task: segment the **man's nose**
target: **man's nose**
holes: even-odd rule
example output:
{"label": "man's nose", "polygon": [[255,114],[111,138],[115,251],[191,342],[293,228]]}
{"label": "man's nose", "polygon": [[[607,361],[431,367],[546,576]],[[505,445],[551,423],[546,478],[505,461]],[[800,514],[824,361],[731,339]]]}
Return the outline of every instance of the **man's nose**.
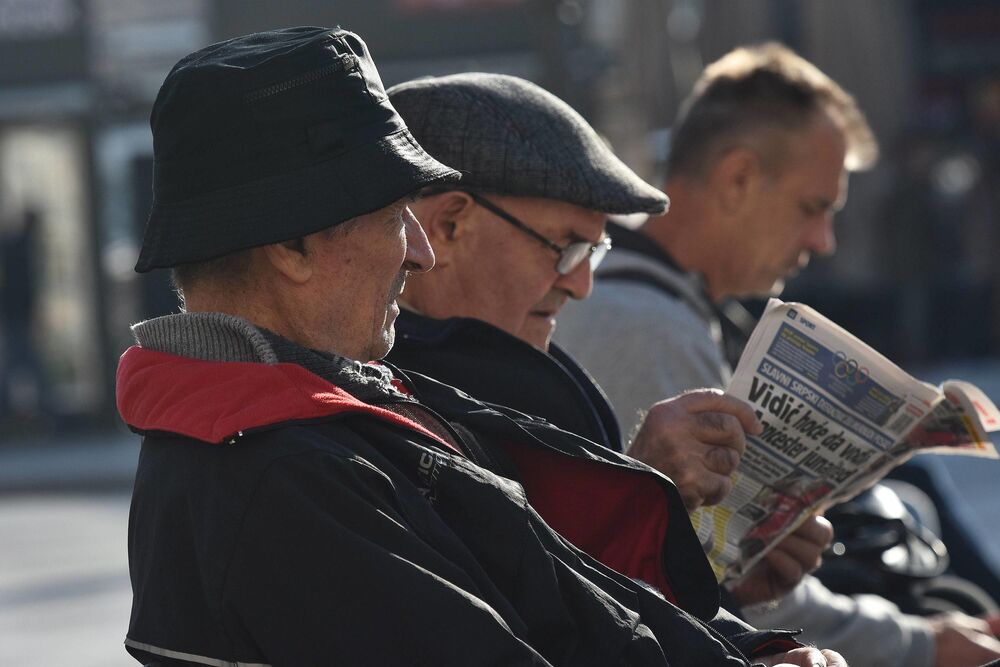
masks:
{"label": "man's nose", "polygon": [[836,250],[837,245],[832,212],[828,212],[812,223],[803,243],[803,247],[811,253],[820,256],[825,256],[832,255]]}
{"label": "man's nose", "polygon": [[588,297],[592,291],[593,283],[593,273],[590,262],[586,258],[568,274],[560,275],[554,286],[567,292],[571,298],[578,299],[583,299]]}
{"label": "man's nose", "polygon": [[432,248],[421,225],[408,207],[403,211],[403,216],[406,244],[406,252],[404,262],[404,267],[408,271],[415,273],[421,273],[431,270],[435,263],[435,256]]}

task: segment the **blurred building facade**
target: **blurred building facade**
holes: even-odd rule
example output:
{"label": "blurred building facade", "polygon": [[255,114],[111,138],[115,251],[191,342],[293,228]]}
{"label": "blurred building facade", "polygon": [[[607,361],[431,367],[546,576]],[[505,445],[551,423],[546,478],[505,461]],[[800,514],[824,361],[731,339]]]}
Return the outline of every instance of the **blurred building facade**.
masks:
{"label": "blurred building facade", "polygon": [[152,143],[148,128],[148,111],[165,74],[180,56],[215,41],[257,30],[299,24],[342,25],[365,36],[387,85],[418,76],[476,69],[512,73],[534,80],[567,100],[607,136],[624,160],[655,182],[667,128],[702,67],[738,44],[776,39],[796,48],[855,94],[882,142],[885,157],[875,171],[853,178],[849,204],[839,219],[840,252],[801,275],[788,294],[812,303],[890,355],[909,363],[941,356],[1000,355],[1000,268],[993,260],[998,244],[1000,145],[1000,6],[983,0],[741,0],[367,0],[361,3],[330,0],[173,0],[0,0],[0,243],[31,255],[31,271],[0,270],[0,304],[25,295],[32,304],[27,329],[33,347],[27,351],[7,315],[0,336],[0,440],[27,428],[109,424],[113,421],[113,373],[118,354],[129,344],[128,323],[177,309],[164,271],[140,277],[131,272],[151,198]]}

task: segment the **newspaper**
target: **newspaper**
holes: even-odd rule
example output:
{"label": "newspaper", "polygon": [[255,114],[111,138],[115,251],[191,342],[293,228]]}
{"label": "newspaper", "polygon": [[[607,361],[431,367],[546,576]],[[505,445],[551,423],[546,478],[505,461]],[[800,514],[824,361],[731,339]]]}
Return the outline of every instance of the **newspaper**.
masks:
{"label": "newspaper", "polygon": [[948,452],[998,458],[987,434],[1000,428],[1000,411],[977,387],[965,382],[947,381],[940,388],[918,381],[846,331],[807,306],[771,299],[744,351],[727,392],[750,403],[764,426],[762,434],[747,437],[747,448],[733,477],[733,490],[721,504],[697,509],[691,518],[720,582],[738,578],[810,515],[855,496],[918,451]]}

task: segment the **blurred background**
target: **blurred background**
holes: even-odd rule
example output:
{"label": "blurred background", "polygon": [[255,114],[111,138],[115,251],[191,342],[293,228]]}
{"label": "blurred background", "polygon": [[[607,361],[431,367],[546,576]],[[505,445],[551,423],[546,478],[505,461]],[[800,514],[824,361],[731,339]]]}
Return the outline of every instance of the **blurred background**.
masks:
{"label": "blurred background", "polygon": [[[777,39],[798,50],[855,95],[880,139],[884,156],[873,171],[853,176],[847,208],[838,216],[839,252],[815,263],[789,286],[784,297],[808,302],[911,371],[935,381],[950,376],[969,378],[1000,402],[1000,24],[1000,3],[985,0],[394,0],[0,0],[0,665],[130,665],[121,645],[128,619],[129,589],[125,560],[126,503],[138,445],[116,419],[113,388],[116,359],[130,342],[129,323],[177,310],[165,272],[139,276],[132,271],[151,199],[152,145],[147,116],[163,76],[180,57],[212,42],[258,30],[291,25],[343,25],[366,38],[387,86],[418,76],[473,70],[511,73],[533,80],[568,101],[608,138],[624,161],[655,184],[677,108],[704,66],[738,44]],[[996,525],[989,493],[1000,464],[953,463],[972,504]]]}

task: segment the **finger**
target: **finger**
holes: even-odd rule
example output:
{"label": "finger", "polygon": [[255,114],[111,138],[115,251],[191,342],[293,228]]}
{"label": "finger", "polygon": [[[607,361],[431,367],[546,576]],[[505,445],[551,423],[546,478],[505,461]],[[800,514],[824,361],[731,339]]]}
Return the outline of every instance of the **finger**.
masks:
{"label": "finger", "polygon": [[834,535],[832,524],[824,517],[814,515],[802,523],[792,534],[802,539],[817,545],[824,550],[831,544]]}
{"label": "finger", "polygon": [[[679,453],[676,448],[665,447],[651,438],[638,440],[629,449],[629,455],[664,474],[672,480],[680,493],[688,511],[692,511],[705,504],[716,504],[728,495],[733,487],[729,474],[734,466],[731,462],[717,461],[706,463],[705,456],[709,447],[700,443],[692,442]],[[727,470],[726,474],[715,472],[711,469]]]}
{"label": "finger", "polygon": [[715,505],[723,501],[729,494],[732,490],[732,480],[726,475],[720,475],[712,479],[712,484],[709,484],[703,494],[703,505]]}
{"label": "finger", "polygon": [[690,428],[691,436],[704,443],[730,447],[736,449],[741,456],[745,448],[745,436],[742,424],[736,417],[725,413],[707,411],[690,414],[693,422]]}
{"label": "finger", "polygon": [[764,561],[770,570],[770,578],[774,583],[774,587],[780,589],[790,589],[799,583],[809,570],[806,565],[798,558],[791,555],[783,549],[774,548],[764,557]]}
{"label": "finger", "polygon": [[989,624],[986,620],[957,611],[945,614],[944,618],[953,625],[986,635],[994,636]]}
{"label": "finger", "polygon": [[[734,470],[745,447],[745,438],[738,420],[731,416],[720,413],[701,413],[691,414],[662,402],[653,407],[647,415],[639,432],[628,451],[629,455],[659,469],[666,468],[680,469],[692,466],[699,468],[706,467],[720,474],[729,474]],[[724,448],[732,452],[711,452],[717,448]]]}
{"label": "finger", "polygon": [[821,652],[826,661],[827,667],[847,667],[847,660],[840,654],[831,650],[822,650]]}
{"label": "finger", "polygon": [[795,561],[804,572],[810,572],[818,568],[822,562],[822,556],[825,546],[814,542],[802,539],[793,533],[785,537],[772,551],[774,558],[786,557]]}
{"label": "finger", "polygon": [[706,469],[719,475],[728,476],[737,470],[741,458],[739,453],[734,449],[722,446],[709,446],[706,451],[703,459]]}
{"label": "finger", "polygon": [[993,614],[995,615],[987,616],[984,620],[988,625],[991,634],[996,635],[1000,635],[1000,614]]}
{"label": "finger", "polygon": [[[838,655],[829,651],[821,651],[812,647],[805,647],[790,651],[778,657],[776,662],[770,663],[777,667],[831,667],[828,663],[826,654]],[[845,667],[842,662],[838,667]]]}
{"label": "finger", "polygon": [[722,393],[717,390],[710,390],[704,389],[687,392],[673,400],[681,401],[689,412],[720,412],[732,415],[737,418],[746,432],[753,434],[759,434],[762,430],[762,425],[750,405],[742,400]]}
{"label": "finger", "polygon": [[680,475],[672,479],[681,494],[683,500],[688,511],[692,511],[703,505],[714,505],[724,499],[732,489],[732,482],[728,475],[721,475],[705,470],[695,472],[689,467],[680,471]]}

